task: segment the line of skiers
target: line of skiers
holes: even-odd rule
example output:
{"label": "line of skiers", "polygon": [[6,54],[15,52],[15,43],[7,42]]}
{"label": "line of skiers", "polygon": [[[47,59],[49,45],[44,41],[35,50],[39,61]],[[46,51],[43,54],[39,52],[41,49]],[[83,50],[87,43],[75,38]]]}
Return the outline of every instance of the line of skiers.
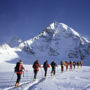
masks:
{"label": "line of skiers", "polygon": [[[69,61],[69,62],[63,60],[62,62],[61,60],[61,69],[62,73],[64,70],[64,66],[66,66],[66,72],[69,68],[70,70],[74,68],[74,70],[77,64],[77,68],[78,70],[80,66],[81,68],[83,64],[83,61],[82,60],[77,62],[73,61]],[[71,66],[70,67],[70,68],[67,67]]]}
{"label": "line of skiers", "polygon": [[[17,73],[17,78],[15,86],[18,87],[19,87],[19,83],[21,78],[21,76],[23,72],[24,69],[25,71],[24,65],[23,67],[23,62],[21,59],[20,61],[16,63],[15,69],[16,75]],[[73,66],[75,70],[75,68],[76,64],[77,65],[78,69],[80,65],[82,68],[82,63],[83,65],[82,61],[78,62],[77,63],[72,61],[69,62],[65,61],[64,63],[64,59],[62,62],[61,60],[61,72],[65,71],[64,70],[64,66],[66,66],[66,70],[70,69],[68,67],[69,65],[71,70]],[[41,66],[38,59],[33,63],[32,69],[33,67],[34,75],[34,80],[36,80],[36,77],[39,70],[40,67],[41,69]],[[43,65],[42,67],[43,67],[45,74],[44,72],[44,77],[45,79],[47,75],[47,71],[49,67],[50,69],[50,64],[48,64],[48,60],[46,60]],[[52,68],[51,72],[51,76],[54,75],[55,75],[56,71],[57,63],[56,65],[55,61],[52,61],[51,64],[51,68]]]}

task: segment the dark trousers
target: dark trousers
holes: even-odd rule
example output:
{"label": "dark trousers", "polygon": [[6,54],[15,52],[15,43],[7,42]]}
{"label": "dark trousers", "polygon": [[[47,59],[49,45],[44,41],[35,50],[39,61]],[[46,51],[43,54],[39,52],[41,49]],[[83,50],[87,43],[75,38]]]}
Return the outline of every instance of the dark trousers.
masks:
{"label": "dark trousers", "polygon": [[21,78],[21,74],[17,74],[17,79],[16,83],[19,83]]}
{"label": "dark trousers", "polygon": [[74,67],[75,70],[75,65],[73,65]]}
{"label": "dark trousers", "polygon": [[44,75],[46,78],[47,72],[47,68],[44,68],[45,73]]}
{"label": "dark trousers", "polygon": [[51,74],[52,73],[54,76],[55,74],[55,69],[52,68]]}
{"label": "dark trousers", "polygon": [[61,66],[61,70],[63,73],[64,69],[64,66]]}
{"label": "dark trousers", "polygon": [[34,71],[34,79],[36,79],[37,73],[39,71],[35,70]]}

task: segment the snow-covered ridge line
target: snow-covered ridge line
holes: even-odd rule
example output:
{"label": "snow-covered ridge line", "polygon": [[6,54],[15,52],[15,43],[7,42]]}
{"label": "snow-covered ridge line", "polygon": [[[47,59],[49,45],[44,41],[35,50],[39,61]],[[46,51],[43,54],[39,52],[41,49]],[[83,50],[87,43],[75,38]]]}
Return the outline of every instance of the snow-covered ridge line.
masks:
{"label": "snow-covered ridge line", "polygon": [[[55,22],[51,23],[48,27],[47,26],[45,30],[38,35],[34,37],[31,39],[25,41],[20,44],[19,46],[24,46],[27,42],[30,46],[33,42],[34,44],[34,41],[39,39],[39,38],[43,36],[47,36],[47,31],[55,31],[53,33],[53,37],[60,32],[61,32],[61,30],[65,33],[68,34],[72,34],[77,37],[78,37],[82,40],[83,38],[83,44],[85,42],[90,43],[90,42],[87,38],[83,37],[80,36],[80,34],[70,27],[69,28],[66,24],[62,23]],[[61,34],[62,34],[63,33],[61,33]]]}
{"label": "snow-covered ridge line", "polygon": [[[23,47],[22,48],[26,45],[29,44],[30,46],[33,42],[34,44],[34,41],[39,39],[39,38],[43,36],[47,36],[47,31],[54,30],[53,37],[61,31],[59,30],[62,30],[63,28],[63,31],[69,32],[66,34],[71,33],[73,33],[71,34],[78,36],[76,37],[80,37],[79,33],[78,33],[73,29],[72,28],[67,26],[67,25],[63,23],[54,22],[52,23],[47,27],[46,28],[45,30],[38,35],[34,37],[31,39],[25,41],[20,44],[19,43],[19,47]],[[60,29],[60,28],[61,28],[62,29]],[[58,29],[58,30],[57,31],[57,29]]]}

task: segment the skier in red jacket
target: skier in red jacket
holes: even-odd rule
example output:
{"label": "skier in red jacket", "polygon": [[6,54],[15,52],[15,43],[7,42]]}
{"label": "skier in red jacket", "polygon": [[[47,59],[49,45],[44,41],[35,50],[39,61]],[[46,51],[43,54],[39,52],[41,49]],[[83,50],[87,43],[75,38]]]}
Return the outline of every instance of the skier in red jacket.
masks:
{"label": "skier in red jacket", "polygon": [[68,70],[68,66],[70,64],[66,61],[65,60],[66,72]]}
{"label": "skier in red jacket", "polygon": [[41,69],[41,66],[38,59],[34,62],[33,66],[34,72],[34,80],[36,80],[37,73],[39,70],[40,67]]}
{"label": "skier in red jacket", "polygon": [[18,62],[17,63],[15,69],[15,71],[17,75],[17,80],[15,86],[18,87],[19,87],[19,83],[21,78],[22,72],[23,74],[23,68],[25,70],[23,66],[23,61],[21,60]]}

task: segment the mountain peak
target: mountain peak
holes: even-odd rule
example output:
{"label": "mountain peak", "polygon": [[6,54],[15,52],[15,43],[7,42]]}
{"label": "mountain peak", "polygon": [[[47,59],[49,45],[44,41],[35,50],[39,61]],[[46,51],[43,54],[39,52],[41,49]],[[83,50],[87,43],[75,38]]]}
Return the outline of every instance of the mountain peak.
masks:
{"label": "mountain peak", "polygon": [[9,42],[8,44],[12,47],[16,47],[23,41],[17,37],[13,37]]}
{"label": "mountain peak", "polygon": [[80,37],[79,33],[77,32],[73,29],[67,25],[63,23],[54,22],[50,24],[46,29],[46,31],[51,32],[52,32],[52,34],[56,33],[56,32],[60,33],[60,36],[61,34],[66,36],[67,35],[71,36]]}
{"label": "mountain peak", "polygon": [[50,24],[47,28],[48,29],[52,29],[53,30],[59,26],[60,27],[64,27],[62,28],[67,29],[69,27],[67,25],[63,23],[54,22]]}

